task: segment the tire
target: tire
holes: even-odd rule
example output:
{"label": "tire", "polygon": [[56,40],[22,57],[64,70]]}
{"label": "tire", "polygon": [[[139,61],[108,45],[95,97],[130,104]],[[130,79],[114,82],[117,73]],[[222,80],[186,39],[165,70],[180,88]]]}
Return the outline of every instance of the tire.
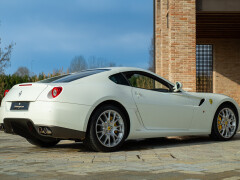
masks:
{"label": "tire", "polygon": [[60,142],[60,140],[56,140],[48,141],[47,142],[36,139],[26,139],[30,144],[40,147],[45,147],[45,148],[49,147],[53,147],[54,146]]}
{"label": "tire", "polygon": [[99,108],[94,112],[89,121],[90,124],[89,124],[86,137],[83,143],[89,148],[94,151],[103,152],[110,152],[117,151],[121,147],[125,140],[127,136],[128,131],[128,127],[127,120],[124,114],[121,109],[115,106],[109,105],[104,105]]}
{"label": "tire", "polygon": [[228,105],[223,105],[219,107],[215,114],[212,125],[212,130],[210,136],[212,139],[217,140],[225,141],[229,140],[233,138],[237,131],[239,122],[238,115],[236,111],[232,106]]}

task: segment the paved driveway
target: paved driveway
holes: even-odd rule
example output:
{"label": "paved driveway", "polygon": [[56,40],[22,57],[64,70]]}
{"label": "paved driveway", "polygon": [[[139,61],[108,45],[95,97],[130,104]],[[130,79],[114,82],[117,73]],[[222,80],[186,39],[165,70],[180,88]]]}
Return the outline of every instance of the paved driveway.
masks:
{"label": "paved driveway", "polygon": [[18,136],[8,135],[0,131],[0,179],[47,179],[135,179],[200,179],[227,179],[231,180],[240,179],[240,134],[237,134],[235,138],[231,141],[225,142],[218,142],[212,141],[207,137],[183,137],[152,139],[147,140],[131,141],[126,142],[121,152],[107,153],[100,153],[90,152],[80,143],[74,143],[71,141],[63,141],[54,148],[48,149],[35,147],[31,145],[24,139]]}

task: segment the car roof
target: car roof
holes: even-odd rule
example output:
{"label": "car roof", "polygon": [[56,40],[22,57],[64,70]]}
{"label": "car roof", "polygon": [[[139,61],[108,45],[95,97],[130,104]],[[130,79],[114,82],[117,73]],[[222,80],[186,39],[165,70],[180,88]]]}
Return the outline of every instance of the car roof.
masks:
{"label": "car roof", "polygon": [[127,71],[141,71],[150,72],[146,70],[141,68],[131,67],[107,67],[105,68],[96,68],[99,69],[106,69],[120,72]]}
{"label": "car roof", "polygon": [[[106,67],[102,68],[99,68],[87,69],[83,71],[87,71],[102,70],[100,69],[104,70],[108,70],[107,71],[97,74],[94,75],[99,77],[103,76],[104,78],[105,76],[109,76],[114,74],[119,73],[130,71],[137,71],[146,72],[153,75],[158,77],[165,81],[174,86],[174,84],[168,80],[152,72],[141,68],[131,67]],[[71,74],[75,74],[83,72],[81,70],[80,72],[70,73]],[[72,83],[78,83],[78,80],[74,81],[70,82]],[[89,77],[85,77],[88,78],[93,77],[91,76],[87,76]]]}
{"label": "car roof", "polygon": [[130,67],[109,67],[105,68],[97,68],[100,69],[106,69],[110,70],[110,74],[118,73],[122,72],[131,71],[137,71],[146,72],[153,75],[158,77],[167,82],[173,86],[174,86],[174,84],[168,80],[162,77],[155,73],[151,72],[151,71],[140,68]]}

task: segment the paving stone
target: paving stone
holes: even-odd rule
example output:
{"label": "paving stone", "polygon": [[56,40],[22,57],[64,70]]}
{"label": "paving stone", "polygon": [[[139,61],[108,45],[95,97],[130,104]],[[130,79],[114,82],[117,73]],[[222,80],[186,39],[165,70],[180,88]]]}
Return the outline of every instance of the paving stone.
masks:
{"label": "paving stone", "polygon": [[227,179],[232,180],[239,179],[240,175],[240,134],[237,134],[234,140],[226,142],[216,142],[211,140],[207,137],[183,137],[167,138],[162,143],[159,139],[153,140],[149,140],[133,141],[127,142],[123,149],[118,152],[106,153],[90,152],[80,143],[74,143],[71,141],[63,141],[55,147],[46,149],[35,147],[28,143],[22,137],[10,135],[0,132],[0,177],[12,179],[15,177],[19,179],[36,179],[42,172],[46,178],[57,179],[60,177],[72,177],[81,176],[88,177],[89,175],[100,174],[105,176],[107,174],[114,174],[120,171],[126,180],[125,174],[132,174],[137,177],[141,174],[143,174],[155,177],[156,174],[161,174],[161,177],[169,177],[173,175],[185,177],[181,179],[190,179],[195,176],[195,179],[202,179],[206,176],[213,177],[221,177],[226,178],[226,173],[231,174]]}
{"label": "paving stone", "polygon": [[232,176],[234,177],[225,178],[222,180],[240,180],[240,176]]}

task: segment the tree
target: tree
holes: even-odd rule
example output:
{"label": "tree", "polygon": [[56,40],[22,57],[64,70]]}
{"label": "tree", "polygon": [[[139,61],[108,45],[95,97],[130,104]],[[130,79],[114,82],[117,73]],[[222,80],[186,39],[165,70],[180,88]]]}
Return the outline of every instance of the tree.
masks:
{"label": "tree", "polygon": [[106,67],[114,67],[117,65],[113,62],[109,62],[104,58],[92,56],[90,58],[89,57],[87,62],[83,56],[76,56],[71,62],[69,69],[69,70],[71,73],[81,71],[89,68],[90,69]]}
{"label": "tree", "polygon": [[71,73],[81,71],[87,69],[87,64],[85,58],[82,56],[77,56],[73,58],[70,65],[69,70]]}
{"label": "tree", "polygon": [[59,69],[55,69],[54,68],[53,73],[52,75],[54,76],[58,76],[64,74],[63,67]]}
{"label": "tree", "polygon": [[113,62],[109,62],[104,58],[92,56],[88,59],[88,68],[92,69],[95,68],[111,67],[115,67],[116,65],[117,64]]}
{"label": "tree", "polygon": [[15,73],[13,74],[20,77],[29,76],[30,74],[30,72],[28,68],[26,67],[19,67]]}
{"label": "tree", "polygon": [[148,70],[154,72],[155,71],[154,66],[154,40],[152,37],[151,43],[149,49],[149,57]]}
{"label": "tree", "polygon": [[11,54],[14,44],[12,43],[6,47],[2,49],[1,46],[1,37],[0,39],[0,74],[4,74],[5,70],[6,67],[10,66],[10,60]]}

